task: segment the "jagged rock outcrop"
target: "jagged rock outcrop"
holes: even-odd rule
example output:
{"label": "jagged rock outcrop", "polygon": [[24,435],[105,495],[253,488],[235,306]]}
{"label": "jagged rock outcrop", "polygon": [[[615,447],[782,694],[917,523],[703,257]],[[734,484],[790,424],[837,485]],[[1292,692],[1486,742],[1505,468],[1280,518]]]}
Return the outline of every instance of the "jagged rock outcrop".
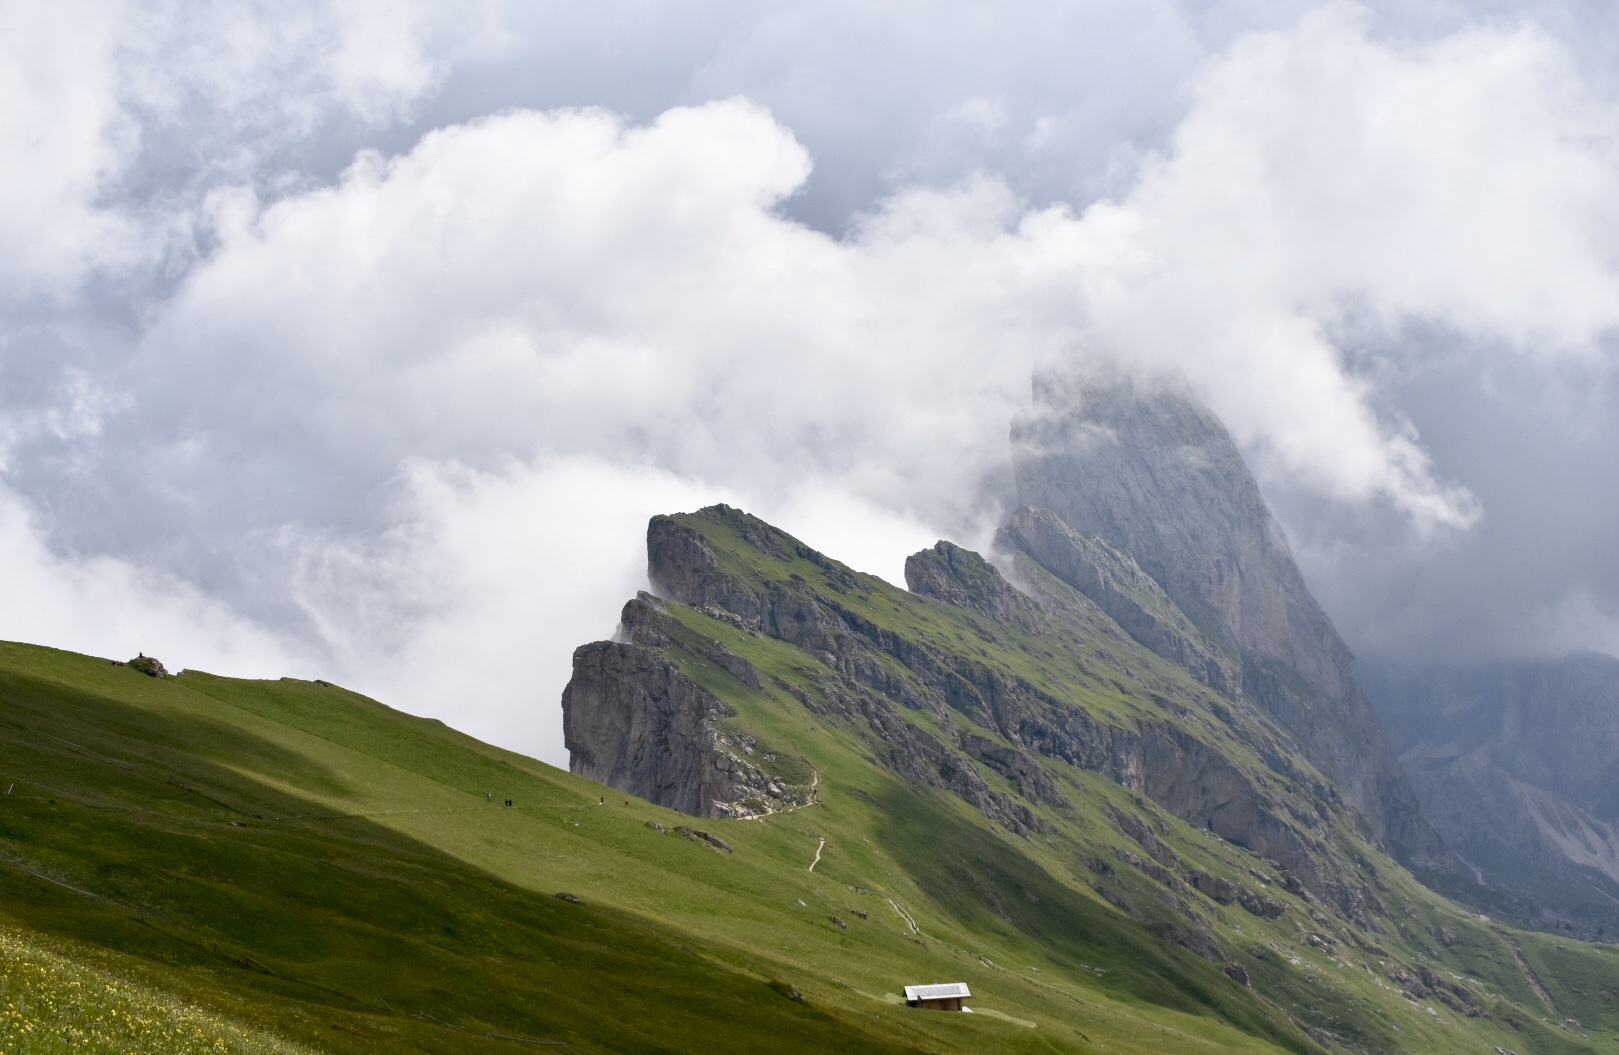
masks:
{"label": "jagged rock outcrop", "polygon": [[1542,926],[1568,924],[1583,933],[1612,932],[1619,923],[1619,751],[1619,658],[1588,652],[1559,660],[1485,664],[1456,668],[1414,668],[1372,664],[1368,671],[1367,687],[1383,716],[1425,811],[1483,885],[1514,898],[1521,916]]}
{"label": "jagged rock outcrop", "polygon": [[[641,597],[627,604],[622,625],[628,628],[629,641],[589,643],[575,650],[572,677],[562,696],[565,741],[572,771],[647,800],[698,817],[757,816],[807,802],[807,795],[751,759],[751,737],[721,728],[721,721],[735,712],[681,671],[654,646],[668,636],[660,629],[653,602]],[[758,676],[749,664],[735,675],[745,681]]]}
{"label": "jagged rock outcrop", "polygon": [[[566,708],[573,768],[694,813],[722,816],[776,794],[779,808],[792,808],[783,779],[824,799],[824,805],[764,826],[648,821],[649,830],[704,844],[671,850],[731,870],[763,851],[832,880],[893,877],[938,919],[1017,931],[1097,976],[1119,977],[1156,955],[1175,965],[1174,995],[1200,991],[1269,1001],[1281,1022],[1296,1014],[1326,1023],[1308,1034],[1324,1051],[1406,1051],[1402,991],[1465,1029],[1464,1015],[1487,1014],[1520,1029],[1522,1007],[1500,993],[1520,991],[1525,952],[1509,953],[1504,932],[1423,892],[1366,837],[1365,819],[1303,754],[1294,735],[1247,691],[1222,692],[1185,670],[1223,652],[1140,566],[1116,547],[1073,531],[1049,510],[1025,509],[1004,534],[996,562],[944,541],[906,561],[908,591],[850,569],[742,511],[716,506],[654,519],[648,530],[648,573],[653,589],[626,604],[615,639],[579,650]],[[797,899],[808,920],[853,940],[867,911]],[[913,938],[934,946],[937,933],[894,901]],[[668,786],[683,782],[709,788],[682,798]],[[1317,987],[1352,980],[1344,1000]],[[1483,988],[1460,975],[1483,963]],[[1127,950],[1108,961],[1090,949]]]}
{"label": "jagged rock outcrop", "polygon": [[1190,394],[1169,384],[1149,386],[1125,378],[1071,383],[1045,377],[1034,384],[1035,407],[1012,426],[1014,468],[1020,502],[1055,513],[1073,532],[1097,538],[1130,555],[1216,648],[1241,662],[1242,692],[1262,704],[1296,739],[1308,759],[1337,784],[1365,816],[1375,837],[1420,860],[1435,862],[1445,855],[1442,842],[1424,819],[1374,712],[1353,677],[1353,657],[1303,582],[1284,536],[1225,427]]}
{"label": "jagged rock outcrop", "polygon": [[640,645],[598,641],[575,650],[573,675],[562,696],[565,740],[574,772],[662,805],[696,816],[715,816],[715,803],[737,797],[719,745],[714,720],[729,713],[729,707],[684,675],[660,653]]}
{"label": "jagged rock outcrop", "polygon": [[1023,595],[1013,587],[980,555],[942,539],[931,549],[921,551],[908,557],[904,569],[907,586],[912,592],[961,607],[978,611],[1002,623],[1022,622],[1029,605]]}
{"label": "jagged rock outcrop", "polygon": [[[670,517],[654,517],[648,528],[649,579],[666,597],[751,631],[787,641],[818,655],[829,671],[818,683],[821,699],[799,695],[804,706],[858,719],[872,729],[878,752],[890,767],[913,783],[949,789],[982,811],[991,819],[1020,835],[1039,831],[1039,821],[1028,807],[990,788],[959,743],[951,744],[903,719],[897,708],[931,707],[945,714],[950,696],[977,695],[971,685],[926,650],[893,635],[874,634],[875,628],[848,609],[823,600],[801,583],[772,581],[760,589],[719,568],[717,558],[700,533]],[[804,559],[821,569],[834,593],[862,588],[846,569],[767,524],[730,507],[716,506],[702,512],[732,521],[749,544],[772,557]],[[864,635],[887,640],[904,662],[922,662],[927,672],[913,677],[893,676],[861,640]]]}
{"label": "jagged rock outcrop", "polygon": [[1088,597],[1137,641],[1226,696],[1234,698],[1241,694],[1240,666],[1233,659],[1220,655],[1200,630],[1184,615],[1159,585],[1130,556],[1100,539],[1081,535],[1048,510],[1024,506],[1015,511],[996,537],[1001,549],[1026,556]]}

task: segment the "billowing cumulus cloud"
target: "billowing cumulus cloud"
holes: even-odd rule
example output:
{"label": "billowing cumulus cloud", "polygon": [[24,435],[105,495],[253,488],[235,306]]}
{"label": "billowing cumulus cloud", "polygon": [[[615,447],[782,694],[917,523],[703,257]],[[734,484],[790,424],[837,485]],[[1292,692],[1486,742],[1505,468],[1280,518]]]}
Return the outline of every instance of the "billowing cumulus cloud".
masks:
{"label": "billowing cumulus cloud", "polygon": [[1435,324],[1533,356],[1593,356],[1619,320],[1619,279],[1613,268],[1619,187],[1613,110],[1586,97],[1565,52],[1534,30],[1473,29],[1421,46],[1371,41],[1364,11],[1337,5],[1308,15],[1294,31],[1245,37],[1194,79],[1194,105],[1164,153],[1145,159],[1139,181],[1123,203],[1098,203],[1086,216],[1097,258],[1088,270],[1093,320],[1122,359],[1185,371],[1242,439],[1260,450],[1275,471],[1305,474],[1329,492],[1354,501],[1381,494],[1407,510],[1420,527],[1466,526],[1478,513],[1468,494],[1437,481],[1427,455],[1401,420],[1377,420],[1367,401],[1370,379],[1346,377],[1344,339],[1388,338],[1414,323]]}
{"label": "billowing cumulus cloud", "polygon": [[416,2],[377,4],[365,0],[248,4],[200,0],[65,0],[54,4],[7,4],[0,14],[0,170],[4,172],[5,209],[0,209],[0,299],[67,294],[91,271],[110,271],[124,278],[130,266],[157,266],[186,244],[193,200],[215,179],[251,177],[264,160],[335,119],[370,127],[402,116],[444,76],[449,56],[497,47],[486,4],[474,3],[453,14]]}
{"label": "billowing cumulus cloud", "polygon": [[[0,117],[0,149],[58,159],[61,178],[16,187],[48,219],[0,231],[0,265],[51,288],[9,315],[0,367],[7,545],[53,600],[49,619],[9,611],[5,634],[100,650],[151,639],[181,665],[316,672],[556,760],[561,754],[556,702],[573,646],[611,632],[619,604],[645,583],[641,537],[649,514],[719,501],[743,505],[864,568],[897,579],[904,555],[942,535],[981,546],[1002,511],[1008,427],[1036,370],[1113,367],[1186,376],[1243,441],[1351,629],[1393,603],[1338,589],[1360,562],[1435,567],[1498,520],[1496,481],[1452,451],[1450,423],[1420,396],[1436,370],[1603,371],[1619,310],[1613,108],[1571,49],[1532,24],[1453,25],[1395,38],[1363,10],[1338,5],[1217,32],[1235,16],[1093,4],[1060,25],[1019,7],[1007,24],[1044,33],[1029,53],[1054,69],[1063,38],[1099,58],[1110,41],[1143,50],[1141,95],[1098,100],[1099,87],[1131,85],[1129,65],[1021,79],[994,62],[953,76],[940,56],[974,54],[970,19],[921,32],[902,10],[769,9],[736,34],[706,8],[667,44],[663,81],[628,84],[576,65],[576,79],[638,111],[540,106],[516,89],[450,121],[432,115],[472,97],[468,71],[546,52],[522,24],[466,27],[425,4],[392,21],[366,5],[309,6],[286,18],[212,10],[207,31],[152,22],[132,52],[115,29],[73,44],[88,75],[33,94],[41,109]],[[875,40],[885,25],[918,54],[844,51],[873,106],[850,114],[846,141],[814,76],[838,44]],[[1596,627],[1605,592],[1571,584],[1542,596],[1520,627]],[[45,256],[23,250],[48,227],[65,238]],[[135,16],[112,4],[89,12],[115,28]],[[584,16],[562,40],[614,31]],[[161,147],[189,128],[204,147]],[[898,89],[893,64],[925,73]]]}

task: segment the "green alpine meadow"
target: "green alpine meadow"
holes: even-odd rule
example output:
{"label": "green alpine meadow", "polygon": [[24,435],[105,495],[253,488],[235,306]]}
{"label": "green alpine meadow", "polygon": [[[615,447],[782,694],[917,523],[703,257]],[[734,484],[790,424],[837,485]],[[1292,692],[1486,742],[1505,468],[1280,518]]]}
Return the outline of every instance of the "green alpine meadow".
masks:
{"label": "green alpine meadow", "polygon": [[[1513,927],[1434,894],[1394,857],[1264,709],[1225,697],[1139,642],[1076,589],[1030,560],[1020,589],[979,556],[945,543],[912,558],[912,591],[852,570],[748,514],[721,506],[652,522],[653,578],[669,588],[630,600],[618,640],[581,646],[564,705],[577,769],[618,765],[622,786],[693,754],[701,794],[683,812],[654,803],[692,790],[654,777],[642,796],[514,754],[322,681],[243,681],[196,671],[158,677],[128,664],[23,644],[0,645],[0,1048],[10,1055],[64,1052],[1273,1052],[1619,1052],[1619,950]],[[970,1014],[906,1007],[904,985],[966,982]],[[1137,600],[1195,633],[1145,577]],[[606,759],[638,737],[661,746],[661,758]],[[606,655],[624,653],[640,673],[612,673]],[[602,741],[628,706],[633,732]],[[1107,758],[1055,742],[1060,729]]]}
{"label": "green alpine meadow", "polygon": [[0,1055],[1619,1055],[1619,4],[1611,0],[546,0],[0,0]]}

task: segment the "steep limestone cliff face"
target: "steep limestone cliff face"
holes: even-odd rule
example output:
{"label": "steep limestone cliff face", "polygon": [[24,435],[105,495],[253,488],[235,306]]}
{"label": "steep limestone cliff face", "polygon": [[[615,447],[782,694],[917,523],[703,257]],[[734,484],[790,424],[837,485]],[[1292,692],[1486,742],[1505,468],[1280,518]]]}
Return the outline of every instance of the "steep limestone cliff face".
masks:
{"label": "steep limestone cliff face", "polygon": [[[787,641],[817,656],[829,671],[817,680],[822,699],[816,700],[797,686],[786,686],[805,706],[857,717],[872,730],[877,750],[891,768],[914,783],[951,790],[998,823],[1023,835],[1038,831],[1039,823],[1027,807],[991,788],[965,751],[906,720],[895,707],[948,709],[935,695],[976,694],[970,683],[935,662],[922,677],[897,676],[859,643],[860,631],[875,630],[851,611],[829,603],[809,588],[802,575],[784,582],[750,583],[723,569],[702,534],[673,517],[655,517],[648,529],[649,580],[667,598],[756,633]],[[831,593],[870,590],[840,565],[757,519],[723,505],[702,512],[726,523],[762,554],[780,560],[804,560],[820,571]],[[888,641],[900,655],[927,663],[932,657],[923,650],[890,635]]]}
{"label": "steep limestone cliff face", "polygon": [[571,753],[572,771],[659,804],[698,816],[715,816],[714,803],[733,797],[713,721],[727,713],[726,706],[682,674],[661,654],[639,645],[598,641],[575,650],[573,675],[562,697],[566,745]]}
{"label": "steep limestone cliff face", "polygon": [[[660,805],[699,817],[749,817],[777,811],[807,802],[811,793],[751,758],[753,739],[724,725],[735,711],[685,674],[658,649],[672,641],[654,599],[642,597],[626,604],[620,633],[627,641],[590,643],[575,650],[572,677],[562,696],[565,739],[572,771]],[[758,674],[746,660],[710,646],[707,656],[743,683],[757,686]]]}
{"label": "steep limestone cliff face", "polygon": [[1619,659],[1594,652],[1559,660],[1486,664],[1462,668],[1416,669],[1373,664],[1367,672],[1369,692],[1381,711],[1426,812],[1485,886],[1514,899],[1525,918],[1542,925],[1566,922],[1586,933],[1619,927],[1619,806]]}
{"label": "steep limestone cliff face", "polygon": [[1241,663],[1241,692],[1259,702],[1292,733],[1308,757],[1363,811],[1377,836],[1420,860],[1436,862],[1444,856],[1442,843],[1424,819],[1376,716],[1353,676],[1353,657],[1309,592],[1291,556],[1288,544],[1224,425],[1190,395],[1170,387],[1144,388],[1129,380],[1068,384],[1047,380],[1035,384],[1035,409],[1012,427],[1014,467],[1021,502],[1051,512],[1078,535],[1092,536],[1130,555],[1222,655]]}
{"label": "steep limestone cliff face", "polygon": [[[844,912],[845,896],[890,899],[920,945],[959,949],[986,924],[1002,939],[1025,933],[1111,986],[1154,954],[1205,974],[1204,985],[1263,1001],[1284,1021],[1309,1021],[1306,1051],[1425,1051],[1488,1014],[1492,1036],[1525,1050],[1538,1016],[1509,1001],[1544,950],[1517,948],[1489,922],[1449,909],[1373,844],[1364,817],[1305,756],[1295,735],[1251,692],[1212,688],[1225,647],[1198,628],[1137,562],[1116,547],[1074,531],[1051,511],[1023,510],[1003,537],[1016,571],[943,541],[906,561],[908,591],[854,571],[743,511],[718,506],[652,520],[648,532],[648,578],[656,590],[626,604],[616,639],[579,649],[565,707],[574,770],[696,815],[753,817],[798,808],[805,812],[722,833],[735,854],[703,860],[727,873],[752,859],[800,878],[802,895],[774,894],[838,937],[856,942],[866,911]],[[814,907],[810,885],[831,889],[837,901]],[[1562,1007],[1558,1012],[1592,1022],[1592,1004]],[[1484,965],[1485,990],[1460,979]],[[1106,947],[1129,950],[1114,961],[1091,952]],[[1196,986],[1154,986],[1178,999]]]}
{"label": "steep limestone cliff face", "polygon": [[[991,673],[983,680],[964,675],[978,695],[973,699],[958,690],[952,704],[997,731],[1028,754],[1059,760],[1108,777],[1157,803],[1176,816],[1268,858],[1355,921],[1365,921],[1375,898],[1361,885],[1340,883],[1335,876],[1347,873],[1335,850],[1309,833],[1322,826],[1330,811],[1293,811],[1265,789],[1263,780],[1234,763],[1229,753],[1189,733],[1183,724],[1140,720],[1120,727],[1023,684],[1006,684]],[[907,559],[907,584],[914,592],[996,616],[1000,623],[1048,633],[1097,606],[1091,597],[1035,584],[1033,598],[1013,588],[985,558],[945,541]],[[1273,772],[1303,786],[1324,802],[1340,802],[1335,789],[1311,782],[1285,760],[1282,744],[1238,719],[1232,710],[1208,700],[1211,711],[1238,740],[1271,760]],[[1144,598],[1127,611],[1157,610],[1162,625],[1195,634],[1187,620],[1151,585],[1125,556],[1094,542],[1090,549],[1109,574]],[[968,753],[1006,774],[1011,772],[979,752],[966,736],[962,743]],[[1078,633],[1096,635],[1094,623]]]}

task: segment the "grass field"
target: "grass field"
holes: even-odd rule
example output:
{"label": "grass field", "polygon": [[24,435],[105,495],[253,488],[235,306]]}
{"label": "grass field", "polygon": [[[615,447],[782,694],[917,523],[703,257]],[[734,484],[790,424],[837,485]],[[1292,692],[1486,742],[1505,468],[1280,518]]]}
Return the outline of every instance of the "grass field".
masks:
{"label": "grass field", "polygon": [[195,1004],[178,994],[135,981],[128,974],[93,965],[99,950],[48,945],[17,928],[0,929],[0,1051],[8,1055],[67,1055],[72,1052],[106,1055],[310,1055],[313,1049],[287,1041],[271,1032]]}
{"label": "grass field", "polygon": [[[1313,946],[1314,905],[1273,888],[1288,910],[1276,920],[1201,901],[1214,939],[1250,972],[1252,988],[1226,977],[1219,966],[1160,936],[1172,916],[1131,918],[1098,893],[1092,863],[1130,845],[1108,819],[1109,808],[1148,817],[1187,865],[1239,879],[1260,864],[1240,848],[1164,815],[1099,775],[1053,764],[1051,774],[1071,804],[1039,838],[1018,838],[947,792],[909,786],[876,760],[859,731],[815,714],[784,693],[754,690],[695,658],[686,669],[729,701],[752,734],[806,764],[818,778],[819,804],[759,821],[694,821],[324,683],[239,681],[195,672],[160,681],[104,660],[26,645],[0,644],[0,785],[16,785],[0,802],[0,932],[5,938],[3,1052],[60,1050],[746,1052],[1258,1052],[1338,1050],[1458,1053],[1619,1051],[1619,951],[1511,931],[1452,907],[1371,847],[1335,832],[1377,875],[1381,930]],[[703,640],[720,639],[768,675],[803,679],[815,657],[688,609],[675,616]],[[1483,1018],[1407,998],[1387,978],[1374,947],[1405,963],[1428,965],[1480,994]],[[975,1015],[936,1015],[902,1007],[903,983],[960,980],[973,986]],[[941,639],[971,639],[973,629],[949,608],[894,590],[892,618]],[[1112,882],[1142,905],[1163,903],[1150,881],[1122,866]],[[47,1047],[72,1031],[110,1038],[101,1047]],[[678,833],[683,824],[718,833],[734,853]],[[163,1028],[194,1046],[152,1047]],[[1159,678],[1151,660],[1130,653],[1129,663]],[[1108,703],[1123,713],[1143,702],[1121,696]]]}

